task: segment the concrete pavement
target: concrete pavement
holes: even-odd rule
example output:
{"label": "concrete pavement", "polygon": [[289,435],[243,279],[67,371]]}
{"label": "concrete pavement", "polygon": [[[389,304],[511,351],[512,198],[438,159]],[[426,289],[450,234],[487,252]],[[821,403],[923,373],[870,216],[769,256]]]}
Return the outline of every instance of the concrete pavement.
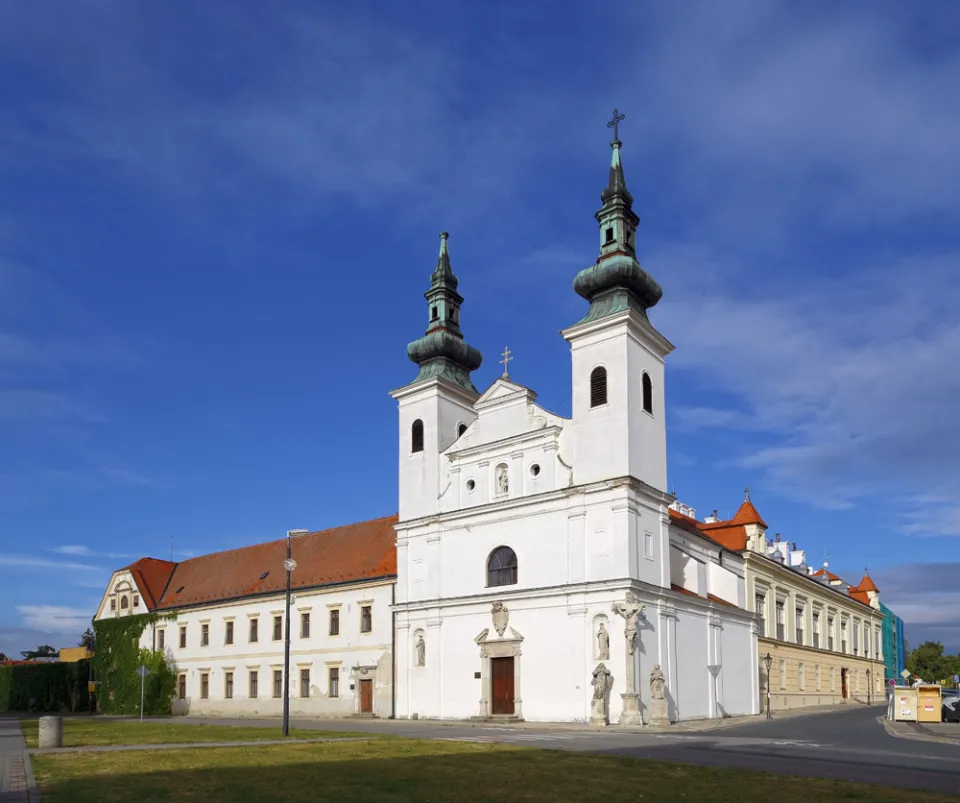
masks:
{"label": "concrete pavement", "polygon": [[18,719],[4,718],[0,720],[0,803],[38,803],[39,797]]}

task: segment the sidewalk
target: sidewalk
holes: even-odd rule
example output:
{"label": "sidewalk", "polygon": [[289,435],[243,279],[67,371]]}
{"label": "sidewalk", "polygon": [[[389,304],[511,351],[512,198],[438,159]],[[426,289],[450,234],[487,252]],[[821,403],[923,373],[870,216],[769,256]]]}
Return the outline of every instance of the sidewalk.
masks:
{"label": "sidewalk", "polygon": [[887,720],[884,716],[881,720],[888,733],[901,738],[923,741],[960,745],[960,725],[953,723],[931,723],[899,722]]}
{"label": "sidewalk", "polygon": [[39,803],[39,796],[18,719],[4,718],[0,720],[0,803]]}

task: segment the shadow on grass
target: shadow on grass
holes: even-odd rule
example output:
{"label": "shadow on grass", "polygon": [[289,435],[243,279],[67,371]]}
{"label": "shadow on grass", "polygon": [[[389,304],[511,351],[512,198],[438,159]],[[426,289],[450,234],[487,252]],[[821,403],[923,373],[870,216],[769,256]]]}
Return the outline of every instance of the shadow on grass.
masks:
{"label": "shadow on grass", "polygon": [[816,779],[769,775],[729,768],[668,764],[621,756],[583,754],[451,741],[394,740],[319,745],[249,746],[234,748],[35,756],[34,767],[44,803],[214,803],[323,803],[359,803],[444,801],[554,803],[611,803],[691,800],[721,803],[808,803],[812,800],[860,800],[871,803],[929,803],[956,799],[929,793]]}

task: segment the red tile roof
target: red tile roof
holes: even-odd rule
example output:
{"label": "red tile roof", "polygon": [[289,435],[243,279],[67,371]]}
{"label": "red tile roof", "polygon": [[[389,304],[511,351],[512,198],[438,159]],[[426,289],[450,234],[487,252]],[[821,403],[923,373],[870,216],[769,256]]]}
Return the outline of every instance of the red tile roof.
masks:
{"label": "red tile roof", "polygon": [[731,522],[739,525],[757,524],[767,529],[766,524],[755,507],[749,499],[746,499],[741,505]]}
{"label": "red tile roof", "polygon": [[[143,596],[152,595],[148,608],[162,610],[282,591],[285,587],[286,576],[283,566],[286,554],[286,539],[279,540],[193,558],[176,564],[151,558],[141,559],[127,568],[133,572]],[[291,553],[298,566],[292,573],[291,588],[299,589],[396,576],[397,569],[394,526],[398,516],[392,516],[311,533],[292,538]]]}
{"label": "red tile roof", "polygon": [[691,596],[700,598],[700,595],[694,592],[684,588],[682,586],[672,583],[671,588],[672,590],[688,596]]}
{"label": "red tile roof", "polygon": [[155,609],[177,564],[172,562],[153,558],[142,558],[124,569],[131,572],[142,599],[148,611]]}
{"label": "red tile roof", "polygon": [[741,524],[735,524],[729,521],[710,523],[699,523],[705,535],[731,551],[742,552],[747,549],[747,537],[745,527]]}
{"label": "red tile roof", "polygon": [[866,573],[858,587],[858,589],[865,592],[867,591],[871,591],[879,593],[879,590],[870,576]]}
{"label": "red tile roof", "polygon": [[818,570],[813,572],[812,571],[812,576],[826,576],[828,580],[833,581],[841,581],[841,578],[826,569],[822,568]]}

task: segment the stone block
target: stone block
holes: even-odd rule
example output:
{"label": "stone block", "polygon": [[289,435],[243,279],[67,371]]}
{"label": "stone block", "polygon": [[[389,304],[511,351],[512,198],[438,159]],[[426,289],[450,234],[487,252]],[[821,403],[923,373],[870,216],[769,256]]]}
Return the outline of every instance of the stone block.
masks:
{"label": "stone block", "polygon": [[39,748],[58,748],[63,746],[63,716],[42,716],[39,721],[38,742]]}

